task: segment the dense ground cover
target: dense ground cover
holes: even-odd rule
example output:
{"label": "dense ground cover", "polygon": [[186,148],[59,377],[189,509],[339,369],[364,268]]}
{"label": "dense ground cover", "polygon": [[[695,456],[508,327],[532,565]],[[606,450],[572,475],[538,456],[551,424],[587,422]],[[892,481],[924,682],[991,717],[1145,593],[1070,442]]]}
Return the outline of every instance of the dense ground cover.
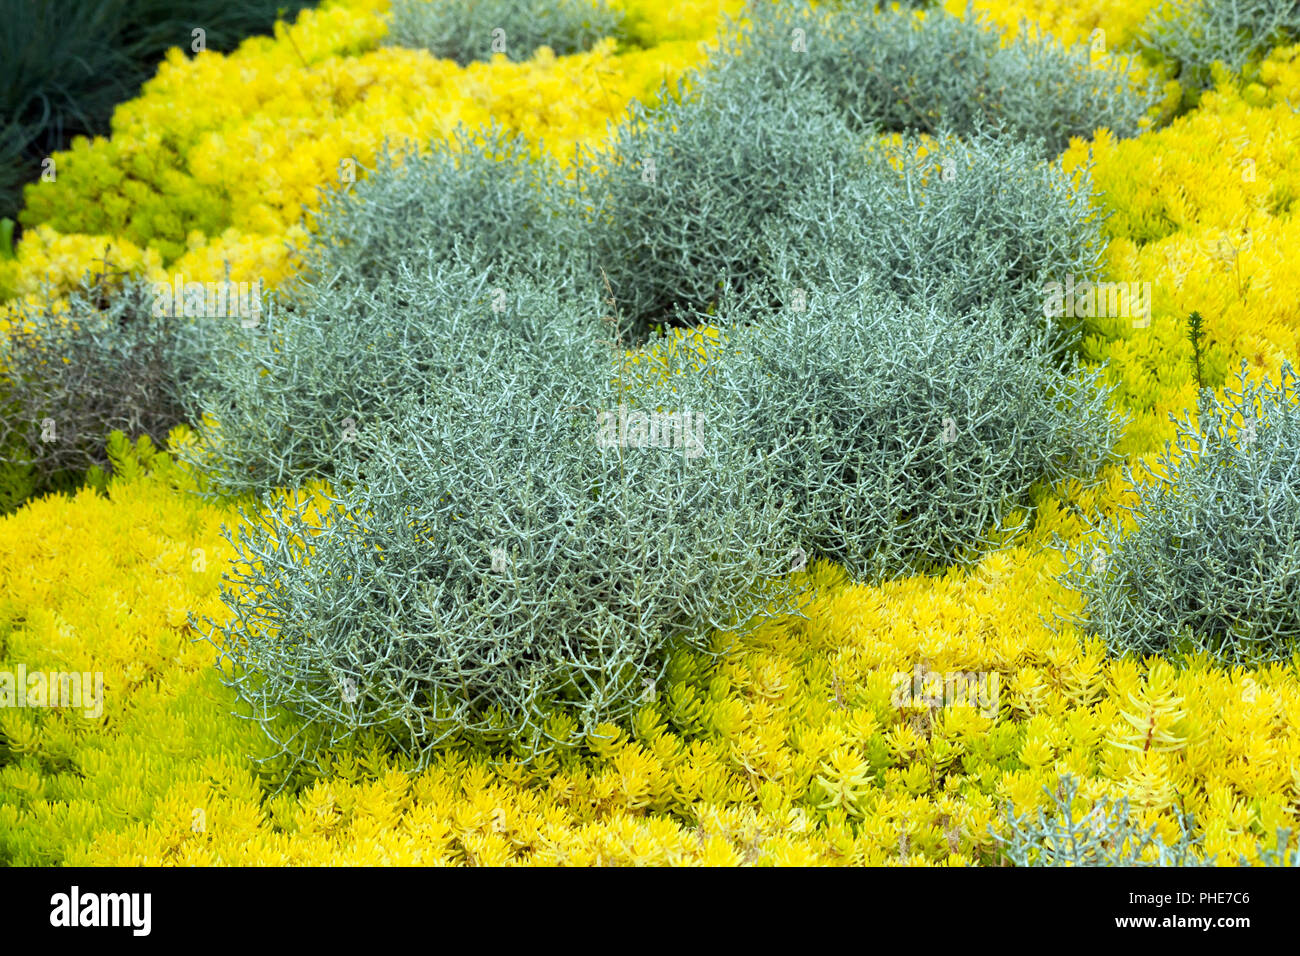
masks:
{"label": "dense ground cover", "polygon": [[[798,201],[765,209],[751,186],[771,174],[753,140],[801,155],[781,126],[806,99],[752,109],[733,86],[662,96],[660,82],[702,62],[725,7],[622,5],[624,39],[582,52],[457,63],[385,43],[385,4],[355,0],[322,7],[229,55],[175,56],[115,118],[113,137],[75,146],[58,181],[29,190],[24,241],[0,274],[23,326],[86,310],[60,298],[98,257],[153,281],[261,280],[284,295],[259,325],[207,331],[226,370],[193,390],[191,425],[137,444],[114,438],[86,488],[36,498],[0,521],[0,668],[104,672],[104,718],[38,707],[0,710],[0,859],[13,863],[454,863],[977,864],[1054,862],[1051,828],[1019,815],[1125,802],[1086,825],[1104,859],[1159,861],[1176,851],[1223,864],[1277,862],[1300,807],[1300,679],[1293,647],[1295,554],[1260,527],[1293,507],[1295,393],[1287,363],[1300,354],[1294,270],[1300,46],[1249,53],[1199,98],[1176,86],[1136,103],[1131,128],[1074,130],[1058,164],[1055,145],[905,125],[863,150],[842,117],[819,115],[816,144],[845,150],[836,176],[859,162],[854,188],[829,191],[812,156]],[[483,529],[526,543],[502,552],[520,582],[556,559],[538,542],[567,520],[609,536],[617,522],[682,507],[671,473],[639,448],[584,450],[558,405],[616,407],[625,393],[635,412],[704,406],[726,468],[706,481],[768,482],[780,598],[748,628],[704,628],[711,580],[628,548],[607,581],[572,580],[572,602],[602,627],[573,626],[598,659],[604,633],[641,635],[634,608],[652,608],[666,641],[635,646],[656,666],[616,682],[617,707],[588,709],[588,693],[547,690],[548,672],[513,669],[534,709],[404,712],[406,734],[356,703],[368,677],[393,673],[388,701],[411,701],[410,673],[452,674],[450,664],[411,657],[397,634],[455,618],[400,613],[413,599],[385,592],[390,555],[408,579],[469,601],[497,574]],[[1140,89],[1169,64],[1120,60],[1141,45],[1148,4],[991,2],[971,5],[1025,38],[1020,18],[1086,50],[1098,77],[1118,71]],[[318,676],[224,686],[205,634],[255,668],[278,666],[274,640],[231,645],[226,637],[286,607],[305,621],[300,638],[336,652],[370,641],[355,682],[325,701]],[[492,120],[558,161],[540,192],[488,171],[462,182],[438,151],[407,180],[381,156],[383,140],[418,142]],[[317,199],[351,161],[373,207],[439,208],[447,221],[488,208],[573,230],[563,251],[483,221],[464,245],[431,228],[385,233],[345,198]],[[1224,602],[1211,575],[1170,597],[1164,577],[1219,560],[1262,596],[1233,605],[1245,641],[1266,635],[1269,654],[1224,656],[1221,641],[1179,641]],[[330,703],[333,717],[312,724],[328,743],[304,763],[238,715],[252,701]],[[1150,284],[1149,308],[1099,315],[1098,301],[1045,319],[1041,290],[1065,279]],[[358,397],[293,357],[353,355],[418,321],[425,345],[387,351]],[[671,207],[675,142],[702,142],[712,114],[741,118],[719,157],[686,147],[697,204]],[[537,494],[516,450],[540,428],[577,504]],[[670,553],[698,525],[758,509],[734,487],[703,510],[679,510],[655,552]],[[432,473],[515,493],[445,503],[413,461],[472,445],[472,452]],[[457,624],[487,649],[519,612],[493,590]],[[926,116],[970,116],[963,96],[989,107],[983,67]],[[880,474],[902,459],[927,492],[880,502]],[[517,265],[541,262],[571,299],[515,282]],[[686,616],[661,600],[631,601],[621,589],[698,597]],[[1047,84],[1023,115],[1048,116],[1071,93]],[[341,625],[326,615],[335,581],[357,595]],[[738,434],[759,447],[803,450],[764,471]],[[548,744],[512,739],[511,714],[526,713]],[[916,229],[841,214],[882,204]],[[751,230],[700,208],[745,201]],[[441,429],[471,408],[486,425],[478,437]],[[765,573],[737,550],[708,573]],[[325,409],[309,456],[286,442],[311,431],[312,402]],[[1006,197],[1036,197],[1033,215],[997,215]],[[571,524],[563,551],[570,577],[585,559]],[[213,480],[265,498],[203,497]],[[609,264],[621,247],[646,257],[635,270]],[[670,250],[685,235],[696,255],[677,268]],[[449,539],[455,576],[428,556]],[[1185,524],[1219,520],[1212,533],[1191,543]],[[691,326],[639,343],[662,320]],[[881,281],[854,289],[856,270],[874,270]],[[319,557],[296,579],[309,538]],[[461,271],[484,277],[467,300]],[[745,271],[744,289],[711,283]]]}
{"label": "dense ground cover", "polygon": [[57,182],[58,166],[50,161],[54,153],[66,149],[74,136],[105,134],[115,106],[139,94],[141,84],[152,75],[163,54],[170,48],[230,52],[251,34],[268,32],[277,18],[311,5],[311,0],[239,0],[233,3],[204,0],[93,0],[7,0],[0,8],[0,62],[7,64],[0,86],[0,221],[9,220],[0,240],[8,250],[14,217],[21,206],[23,186],[45,176]]}

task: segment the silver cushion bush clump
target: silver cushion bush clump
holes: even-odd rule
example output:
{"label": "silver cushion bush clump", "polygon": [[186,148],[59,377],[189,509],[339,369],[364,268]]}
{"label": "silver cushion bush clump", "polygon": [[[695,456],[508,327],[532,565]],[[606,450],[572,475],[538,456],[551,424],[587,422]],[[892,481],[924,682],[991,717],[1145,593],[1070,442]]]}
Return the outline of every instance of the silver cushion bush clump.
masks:
{"label": "silver cushion bush clump", "polygon": [[1037,144],[976,131],[968,138],[860,138],[853,135],[806,89],[761,95],[753,88],[705,81],[689,94],[637,115],[622,128],[604,167],[585,185],[593,210],[594,266],[607,274],[630,336],[639,336],[660,322],[692,322],[728,300],[762,310],[775,304],[762,298],[773,289],[825,287],[851,290],[868,274],[901,293],[963,312],[997,302],[1009,311],[1043,318],[1045,282],[1097,276],[1104,248],[1101,221],[1086,169],[1067,174],[1058,162],[1043,159]]}
{"label": "silver cushion bush clump", "polygon": [[373,170],[355,181],[323,193],[311,240],[302,253],[302,270],[287,290],[295,297],[309,296],[317,288],[369,284],[435,263],[462,262],[503,277],[507,274],[545,275],[551,284],[572,283],[587,263],[581,252],[586,226],[575,195],[552,159],[544,155],[534,157],[528,140],[495,125],[475,132],[459,127],[448,140],[423,151],[382,152]]}
{"label": "silver cushion bush clump", "polygon": [[1037,481],[1089,476],[1108,458],[1118,425],[1097,374],[1075,367],[1061,374],[1059,334],[989,314],[965,315],[922,305],[869,286],[852,293],[810,293],[805,305],[786,308],[753,325],[731,316],[719,317],[720,339],[701,372],[683,361],[669,369],[664,389],[683,403],[704,408],[723,438],[718,452],[738,471],[760,461],[777,476],[771,494],[790,505],[789,542],[842,563],[858,578],[875,579],[935,570],[960,560],[1009,529],[998,526],[1010,507],[1029,505],[1028,492]]}
{"label": "silver cushion bush clump", "polygon": [[[324,196],[316,233],[303,253],[304,269],[254,329],[232,322],[207,334],[202,345],[211,371],[188,384],[187,404],[202,440],[194,451],[217,478],[215,486],[233,492],[270,488],[331,474],[339,453],[357,432],[438,390],[442,376],[455,372],[469,357],[527,346],[517,332],[524,313],[574,316],[597,322],[602,306],[597,280],[585,274],[576,199],[566,192],[551,163],[531,159],[523,140],[494,129],[481,134],[462,133],[426,153],[383,158],[368,178]],[[558,354],[547,359],[559,368],[566,359]]]}
{"label": "silver cushion bush clump", "polygon": [[394,0],[387,42],[393,45],[424,49],[441,58],[453,59],[462,66],[474,61],[487,61],[497,52],[517,61],[529,59],[540,46],[549,46],[556,55],[567,55],[587,50],[602,38],[623,36],[624,13],[601,0],[421,0]]}
{"label": "silver cushion bush clump", "polygon": [[36,307],[17,302],[11,328],[0,336],[0,508],[14,507],[29,495],[74,487],[90,468],[109,466],[106,444],[109,434],[118,429],[133,439],[145,434],[160,444],[172,427],[186,421],[182,400],[185,384],[197,374],[202,355],[190,333],[197,321],[154,313],[151,286],[137,279],[112,280],[93,278],[67,297],[66,308],[52,297]]}
{"label": "silver cushion bush clump", "polygon": [[754,8],[749,24],[736,32],[713,62],[721,79],[751,87],[764,96],[791,86],[808,86],[818,91],[856,132],[970,133],[979,128],[996,128],[1010,136],[1036,140],[1044,156],[1059,153],[1073,136],[1088,137],[1101,126],[1121,137],[1136,136],[1146,115],[1159,101],[1157,83],[1136,84],[1127,73],[1127,60],[1117,57],[1107,65],[1092,65],[1089,43],[1065,46],[1056,39],[1027,30],[1003,45],[1000,32],[968,11],[965,20],[937,9],[920,16],[908,9],[814,9],[803,3],[767,3]]}
{"label": "silver cushion bush clump", "polygon": [[[1043,326],[1043,283],[1097,272],[1101,241],[1087,177],[1072,177],[1015,141],[980,137],[931,142],[924,157],[919,142],[862,144],[799,93],[778,101],[707,90],[641,116],[642,125],[623,128],[623,159],[571,192],[550,168],[535,170],[518,140],[500,137],[452,145],[397,165],[383,164],[363,183],[327,198],[318,235],[304,255],[310,267],[261,326],[250,331],[233,324],[205,346],[214,372],[190,389],[191,411],[222,480],[233,490],[290,483],[300,476],[328,475],[346,425],[388,417],[412,395],[421,395],[454,357],[441,345],[444,327],[511,321],[514,282],[523,282],[552,301],[548,308],[593,320],[613,312],[630,342],[656,318],[707,322],[707,309],[765,316],[803,289],[852,292],[866,275],[885,289],[965,315],[1003,314]],[[652,143],[653,175],[642,176],[637,142]],[[584,230],[577,206],[590,202],[594,221]],[[718,136],[730,122],[736,136]]]}
{"label": "silver cushion bush clump", "polygon": [[652,110],[636,104],[629,119],[617,130],[608,152],[589,155],[584,193],[592,211],[593,271],[606,273],[631,337],[645,334],[651,327],[715,305],[726,290],[741,295],[764,276],[766,233],[781,234],[792,206],[809,192],[825,189],[851,175],[860,149],[855,137],[828,111],[817,95],[794,87],[768,96],[702,81],[689,92],[680,88]]}
{"label": "silver cushion bush clump", "polygon": [[[581,324],[557,322],[546,343],[555,364],[531,361],[525,351],[469,352],[463,368],[438,378],[436,401],[414,402],[367,434],[339,464],[323,512],[267,502],[237,539],[236,571],[224,596],[232,616],[208,632],[222,651],[227,677],[288,757],[307,761],[350,740],[383,739],[422,764],[441,746],[457,741],[526,759],[572,748],[604,722],[621,719],[653,696],[670,646],[716,651],[714,630],[741,629],[749,613],[781,608],[775,534],[780,519],[760,466],[736,472],[719,467],[711,421],[687,424],[698,444],[681,440],[620,441],[616,421],[656,411],[618,409],[626,394],[611,381],[608,345]],[[682,415],[677,405],[660,416]]]}
{"label": "silver cushion bush clump", "polygon": [[517,278],[494,280],[474,267],[454,263],[417,266],[408,262],[394,275],[366,284],[322,285],[296,302],[269,311],[257,328],[245,329],[234,323],[213,331],[204,343],[213,371],[190,382],[187,399],[200,441],[189,453],[213,475],[214,487],[231,494],[291,485],[333,474],[341,458],[365,431],[397,418],[411,403],[437,399],[446,379],[489,357],[504,361],[517,351],[563,375],[572,360],[555,341],[555,327],[589,321],[599,327],[598,298],[583,302]]}
{"label": "silver cushion bush clump", "polygon": [[1277,382],[1250,383],[1243,365],[1236,389],[1227,388],[1222,398],[1203,391],[1198,425],[1187,419],[1179,424],[1176,439],[1141,482],[1134,480],[1138,501],[1128,508],[1136,527],[1118,518],[1101,529],[1100,540],[1066,548],[1071,561],[1065,579],[1085,596],[1086,608],[1078,624],[1103,638],[1112,653],[1141,655],[1203,650],[1230,664],[1249,664],[1290,659],[1300,638],[1300,386],[1292,369],[1285,365]]}
{"label": "silver cushion bush clump", "polygon": [[442,745],[460,740],[527,759],[573,746],[602,722],[625,718],[652,690],[671,647],[713,648],[713,632],[737,633],[754,614],[789,610],[786,582],[792,555],[807,550],[840,559],[862,576],[925,570],[962,558],[1041,477],[1088,473],[1107,452],[1111,419],[1102,393],[1088,377],[1061,378],[1046,334],[1012,322],[1002,335],[971,331],[996,326],[919,310],[884,292],[851,303],[811,300],[808,312],[755,324],[721,317],[722,341],[703,370],[669,366],[665,380],[628,392],[611,352],[607,326],[569,310],[549,292],[521,289],[518,309],[493,322],[467,315],[437,333],[447,361],[430,388],[368,421],[353,443],[337,447],[325,509],[266,499],[237,538],[236,572],[224,596],[232,616],[208,631],[250,712],[291,758],[306,761],[349,740],[383,739],[423,763]]}
{"label": "silver cushion bush clump", "polygon": [[978,134],[965,141],[949,135],[936,140],[875,141],[866,149],[859,175],[838,182],[835,189],[810,191],[793,205],[780,234],[771,233],[765,240],[772,259],[767,270],[786,302],[794,289],[826,288],[849,292],[867,275],[899,294],[956,313],[995,308],[1032,325],[1044,325],[1045,283],[1098,275],[1105,246],[1089,176],[1065,173],[1058,162],[1039,159],[1033,144]]}

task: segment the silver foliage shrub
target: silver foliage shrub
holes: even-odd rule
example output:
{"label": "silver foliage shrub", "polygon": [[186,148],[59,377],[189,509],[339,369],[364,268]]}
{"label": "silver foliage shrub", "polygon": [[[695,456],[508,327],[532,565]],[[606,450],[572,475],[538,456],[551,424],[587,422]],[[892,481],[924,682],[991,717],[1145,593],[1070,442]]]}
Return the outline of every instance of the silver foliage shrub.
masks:
{"label": "silver foliage shrub", "polygon": [[680,401],[701,407],[718,423],[722,454],[740,471],[759,461],[776,472],[772,495],[790,505],[789,545],[842,562],[856,577],[872,579],[930,571],[963,559],[996,536],[1009,507],[1028,505],[1027,494],[1035,482],[1092,474],[1109,456],[1117,425],[1096,373],[1075,367],[1060,373],[1058,333],[989,314],[948,313],[868,286],[850,294],[809,291],[806,303],[792,303],[758,323],[746,323],[744,314],[718,316],[721,340],[701,372],[682,362],[670,368],[665,388]]}
{"label": "silver foliage shrub", "polygon": [[1045,282],[1097,276],[1104,244],[1088,171],[1067,174],[1056,161],[1043,160],[1038,144],[976,131],[965,139],[949,135],[930,141],[905,136],[900,145],[881,138],[856,138],[808,88],[772,91],[712,80],[700,82],[690,95],[638,113],[621,129],[605,167],[586,184],[593,212],[594,266],[605,271],[633,336],[660,322],[697,321],[689,313],[716,310],[724,300],[743,301],[759,309],[772,306],[761,298],[769,287],[851,289],[867,274],[901,292],[960,312],[999,301],[1007,310],[1042,320]]}
{"label": "silver foliage shrub", "polygon": [[601,411],[615,410],[621,400],[607,343],[585,326],[550,317],[555,303],[538,299],[524,309],[551,360],[523,350],[469,348],[470,326],[452,347],[465,347],[463,366],[438,377],[436,395],[426,402],[413,401],[366,433],[338,463],[329,516],[323,521],[300,508],[267,506],[238,537],[235,570],[224,596],[232,617],[209,632],[231,683],[288,757],[308,761],[351,740],[384,740],[423,764],[441,746],[457,741],[530,759],[545,752],[570,750],[601,722],[621,719],[653,695],[670,647],[714,651],[713,629],[739,628],[750,610],[780,606],[770,527],[780,523],[762,466],[735,473],[719,466],[711,421],[703,420],[703,455],[687,455],[682,448],[601,442]]}
{"label": "silver foliage shrub", "polygon": [[702,81],[689,92],[680,88],[652,110],[635,103],[630,116],[617,131],[607,152],[589,156],[588,165],[598,171],[583,184],[592,217],[593,268],[607,275],[630,335],[643,334],[652,326],[716,304],[727,289],[741,295],[764,276],[766,232],[780,234],[787,226],[789,209],[804,196],[852,175],[858,149],[855,139],[814,94],[796,88],[767,96]]}
{"label": "silver foliage shrub", "polygon": [[448,140],[424,150],[382,151],[374,167],[354,183],[341,185],[323,193],[310,241],[302,253],[302,274],[288,289],[297,297],[317,288],[376,282],[428,264],[462,262],[501,277],[514,273],[545,274],[551,283],[573,282],[578,266],[585,225],[575,196],[549,156],[532,157],[532,147],[522,136],[493,125],[476,131],[458,128]]}
{"label": "silver foliage shrub", "polygon": [[1128,510],[1136,526],[1130,531],[1119,517],[1102,528],[1099,541],[1066,548],[1071,560],[1065,579],[1085,596],[1087,606],[1079,624],[1104,639],[1112,653],[1142,655],[1203,649],[1228,663],[1243,664],[1290,659],[1300,637],[1300,396],[1295,372],[1286,365],[1278,380],[1250,384],[1243,365],[1236,388],[1226,388],[1222,397],[1203,391],[1198,424],[1186,417],[1153,470],[1135,483],[1138,499]]}
{"label": "silver foliage shrub", "polygon": [[[303,253],[304,267],[255,329],[231,324],[206,336],[202,344],[212,373],[188,383],[187,402],[200,433],[202,462],[228,491],[263,489],[330,474],[349,436],[432,392],[471,355],[526,346],[513,332],[526,309],[598,320],[601,305],[597,279],[586,272],[575,201],[546,161],[532,161],[522,140],[493,129],[480,134],[462,133],[424,154],[383,158],[368,178],[324,196],[315,234]],[[549,359],[561,368],[563,356]]]}
{"label": "silver foliage shrub", "polygon": [[878,139],[867,147],[857,176],[838,178],[834,190],[810,190],[793,204],[780,233],[772,232],[765,241],[771,259],[767,271],[786,302],[795,288],[852,291],[867,276],[898,294],[957,313],[988,308],[1037,326],[1044,323],[1044,283],[1099,274],[1104,243],[1089,176],[1064,173],[1058,162],[1040,159],[1032,144],[978,134],[965,140],[950,135],[931,142],[905,136],[898,144]]}
{"label": "silver foliage shrub", "polygon": [[1212,64],[1221,62],[1235,73],[1240,73],[1276,46],[1300,39],[1300,4],[1293,0],[1179,0],[1164,3],[1150,12],[1143,26],[1141,43],[1152,57],[1169,65],[1188,94],[1194,95],[1213,86]]}
{"label": "silver foliage shrub", "polygon": [[602,38],[622,36],[624,14],[602,0],[403,0],[393,0],[387,43],[428,50],[436,56],[453,60],[463,66],[473,61],[487,61],[498,51],[515,61],[529,59],[540,45],[550,46],[557,56],[586,51]]}
{"label": "silver foliage shrub", "polygon": [[473,267],[456,264],[406,264],[393,275],[370,282],[321,286],[284,307],[270,309],[255,329],[228,326],[209,336],[204,344],[213,372],[191,382],[186,392],[200,441],[192,454],[214,477],[214,487],[233,493],[299,484],[303,479],[333,475],[342,455],[368,430],[395,419],[411,405],[439,395],[447,377],[488,356],[504,361],[521,351],[565,375],[570,360],[539,317],[552,317],[556,323],[599,323],[598,300],[580,301],[518,278],[502,279],[502,286]]}
{"label": "silver foliage shrub", "polygon": [[172,427],[186,420],[181,398],[185,381],[195,374],[200,357],[183,328],[193,321],[153,315],[151,286],[138,280],[111,281],[98,276],[68,296],[66,311],[55,307],[53,298],[35,307],[19,304],[13,327],[0,337],[0,497],[4,507],[13,507],[30,494],[71,487],[92,467],[108,467],[106,444],[109,434],[118,429],[133,438],[146,434],[160,445]]}
{"label": "silver foliage shrub", "polygon": [[1073,136],[1089,137],[1096,128],[1106,126],[1121,138],[1138,134],[1142,119],[1159,99],[1155,81],[1138,86],[1126,75],[1127,60],[1117,57],[1109,66],[1091,66],[1088,42],[1065,46],[1053,37],[1027,29],[1003,46],[1000,31],[969,10],[965,19],[934,9],[919,19],[913,10],[811,8],[806,4],[777,2],[753,6],[750,24],[735,33],[714,63],[722,77],[767,95],[794,85],[816,89],[857,132],[908,132],[968,134],[979,128],[996,128],[1011,136],[1036,140],[1044,154],[1059,154]]}

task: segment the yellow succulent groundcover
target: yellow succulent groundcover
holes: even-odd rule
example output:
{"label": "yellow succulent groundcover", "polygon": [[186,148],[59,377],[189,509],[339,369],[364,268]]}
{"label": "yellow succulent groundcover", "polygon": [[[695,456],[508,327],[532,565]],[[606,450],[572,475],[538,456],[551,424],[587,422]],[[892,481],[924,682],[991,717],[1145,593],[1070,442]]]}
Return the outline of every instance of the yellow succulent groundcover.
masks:
{"label": "yellow succulent groundcover", "polygon": [[[803,572],[804,616],[770,622],[728,649],[717,667],[683,654],[628,728],[608,727],[583,750],[525,767],[452,752],[418,775],[383,753],[340,752],[332,771],[298,796],[268,794],[255,774],[258,728],[231,715],[235,699],[218,681],[210,645],[194,641],[189,617],[225,614],[217,588],[231,549],[219,532],[232,513],[188,494],[196,479],[147,443],[116,446],[109,492],[40,498],[0,522],[0,648],[37,669],[103,673],[113,706],[101,721],[52,709],[0,709],[0,731],[18,758],[0,767],[0,790],[20,797],[0,806],[0,851],[15,864],[834,864],[967,865],[988,859],[1010,803],[1020,812],[1044,805],[1064,773],[1081,780],[1079,799],[1127,798],[1141,821],[1176,839],[1178,811],[1194,813],[1209,852],[1232,864],[1294,825],[1300,802],[1300,680],[1295,663],[1247,672],[1210,663],[1108,658],[1100,645],[1044,613],[1078,600],[1054,579],[1062,561],[1049,542],[1083,536],[1086,518],[1115,513],[1132,492],[1117,470],[1095,488],[1061,487],[1042,492],[1031,529],[975,567],[866,587],[825,562]],[[65,164],[98,170],[120,228],[107,236],[45,226],[28,231],[0,283],[21,297],[45,281],[68,286],[97,258],[161,277],[287,277],[319,187],[346,158],[368,164],[385,141],[422,140],[495,118],[563,157],[579,142],[598,141],[626,107],[697,62],[731,2],[626,3],[648,48],[623,54],[610,40],[586,54],[459,67],[420,52],[382,46],[383,0],[346,0],[303,13],[295,24],[227,55],[171,56],[139,98],[118,108],[111,138],[75,144]],[[1300,244],[1294,209],[1300,176],[1300,47],[1276,50],[1246,90],[1227,82],[1169,127],[1120,143],[1104,131],[1069,148],[1067,165],[1090,164],[1109,213],[1108,279],[1154,284],[1151,320],[1089,319],[1086,357],[1105,362],[1131,422],[1121,448],[1133,462],[1150,459],[1173,434],[1169,416],[1196,406],[1183,319],[1193,309],[1207,317],[1210,385],[1244,359],[1261,375],[1300,353],[1300,278],[1286,259]],[[1103,29],[1114,43],[1129,35],[1149,4],[1103,0],[985,0],[974,6],[1008,27],[1032,23],[1071,39]],[[1000,708],[892,707],[895,673],[983,672],[1000,680]],[[145,179],[184,207],[186,194],[221,198],[214,222],[175,241],[175,223],[149,221]],[[168,157],[166,175],[139,168],[144,155]]]}

